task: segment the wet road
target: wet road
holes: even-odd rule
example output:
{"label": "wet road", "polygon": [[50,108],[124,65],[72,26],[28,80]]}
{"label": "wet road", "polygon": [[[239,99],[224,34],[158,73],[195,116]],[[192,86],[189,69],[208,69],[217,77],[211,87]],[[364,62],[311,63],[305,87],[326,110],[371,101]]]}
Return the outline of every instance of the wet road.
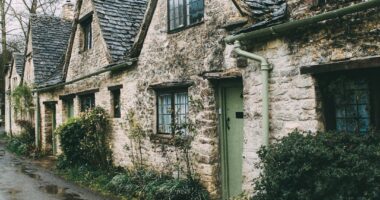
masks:
{"label": "wet road", "polygon": [[26,161],[16,157],[4,150],[4,144],[0,142],[0,200],[100,200],[107,199],[75,185],[59,178],[48,172],[48,171],[30,163],[30,161]]}

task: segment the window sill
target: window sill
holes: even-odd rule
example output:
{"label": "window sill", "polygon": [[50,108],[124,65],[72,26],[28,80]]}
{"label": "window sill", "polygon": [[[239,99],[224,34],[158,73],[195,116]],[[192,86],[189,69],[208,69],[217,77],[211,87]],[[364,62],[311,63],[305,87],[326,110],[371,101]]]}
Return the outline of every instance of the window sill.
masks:
{"label": "window sill", "polygon": [[200,25],[204,23],[204,20],[201,21],[197,23],[195,23],[191,25],[178,28],[171,30],[170,31],[168,26],[168,30],[167,33],[170,34],[174,34],[190,28],[192,28],[196,26]]}
{"label": "window sill", "polygon": [[176,146],[181,146],[181,145],[190,141],[191,141],[192,137],[190,136],[186,136],[182,137],[174,136],[170,134],[152,134],[150,137],[150,141],[154,143],[160,144],[164,144]]}

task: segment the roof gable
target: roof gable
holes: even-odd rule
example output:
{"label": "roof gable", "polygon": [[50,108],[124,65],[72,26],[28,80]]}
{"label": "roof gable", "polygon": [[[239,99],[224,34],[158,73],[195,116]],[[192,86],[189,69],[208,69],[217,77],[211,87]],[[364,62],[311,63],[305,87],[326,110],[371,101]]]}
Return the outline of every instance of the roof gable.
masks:
{"label": "roof gable", "polygon": [[16,70],[16,71],[19,76],[22,76],[23,72],[25,59],[24,58],[24,54],[20,53],[15,53],[13,54],[13,58],[14,62],[13,60]]}
{"label": "roof gable", "polygon": [[30,32],[32,40],[33,58],[35,81],[35,85],[42,85],[54,75],[58,72],[61,74],[62,66],[64,59],[70,35],[72,23],[71,21],[64,20],[58,17],[47,16],[39,15],[31,15],[30,20],[31,32]]}
{"label": "roof gable", "polygon": [[141,24],[143,23],[145,12],[147,8],[147,0],[106,0],[108,1],[100,0],[93,0],[94,5],[95,9],[95,13],[99,20],[102,33],[112,58],[112,61],[115,62],[122,60],[131,50],[135,42],[137,36],[139,32]]}

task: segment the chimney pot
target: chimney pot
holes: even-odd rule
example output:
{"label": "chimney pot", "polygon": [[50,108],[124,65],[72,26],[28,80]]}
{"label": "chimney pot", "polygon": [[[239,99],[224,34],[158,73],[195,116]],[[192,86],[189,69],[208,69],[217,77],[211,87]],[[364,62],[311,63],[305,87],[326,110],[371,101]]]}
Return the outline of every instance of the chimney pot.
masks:
{"label": "chimney pot", "polygon": [[66,0],[66,2],[67,3],[63,4],[62,8],[62,12],[61,17],[62,18],[66,20],[73,20],[74,18],[74,5],[70,0]]}

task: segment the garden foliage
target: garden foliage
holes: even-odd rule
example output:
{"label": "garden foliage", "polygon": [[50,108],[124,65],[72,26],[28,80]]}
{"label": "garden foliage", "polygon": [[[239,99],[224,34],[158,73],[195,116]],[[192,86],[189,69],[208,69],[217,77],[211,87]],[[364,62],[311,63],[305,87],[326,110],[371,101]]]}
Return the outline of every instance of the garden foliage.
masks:
{"label": "garden foliage", "polygon": [[60,138],[63,153],[60,157],[59,162],[59,167],[64,167],[72,165],[87,165],[95,167],[109,167],[112,163],[112,155],[109,144],[110,134],[110,123],[108,115],[105,110],[99,107],[97,107],[87,112],[83,113],[79,118],[73,118],[58,128],[56,131]]}
{"label": "garden foliage", "polygon": [[314,200],[325,199],[327,200],[332,199],[336,200],[343,199],[380,199],[380,135],[376,134],[361,135],[357,134],[339,133],[320,133],[314,134],[294,132],[280,140],[280,141],[260,150],[259,155],[261,162],[258,167],[263,171],[260,176],[255,182],[255,189],[256,193],[253,199],[266,200],[297,199]]}
{"label": "garden foliage", "polygon": [[15,122],[20,126],[21,130],[20,134],[11,138],[8,142],[7,145],[7,149],[14,153],[18,155],[28,156],[32,156],[32,154],[36,152],[35,141],[35,130],[34,126],[30,121],[24,120],[19,120]]}

